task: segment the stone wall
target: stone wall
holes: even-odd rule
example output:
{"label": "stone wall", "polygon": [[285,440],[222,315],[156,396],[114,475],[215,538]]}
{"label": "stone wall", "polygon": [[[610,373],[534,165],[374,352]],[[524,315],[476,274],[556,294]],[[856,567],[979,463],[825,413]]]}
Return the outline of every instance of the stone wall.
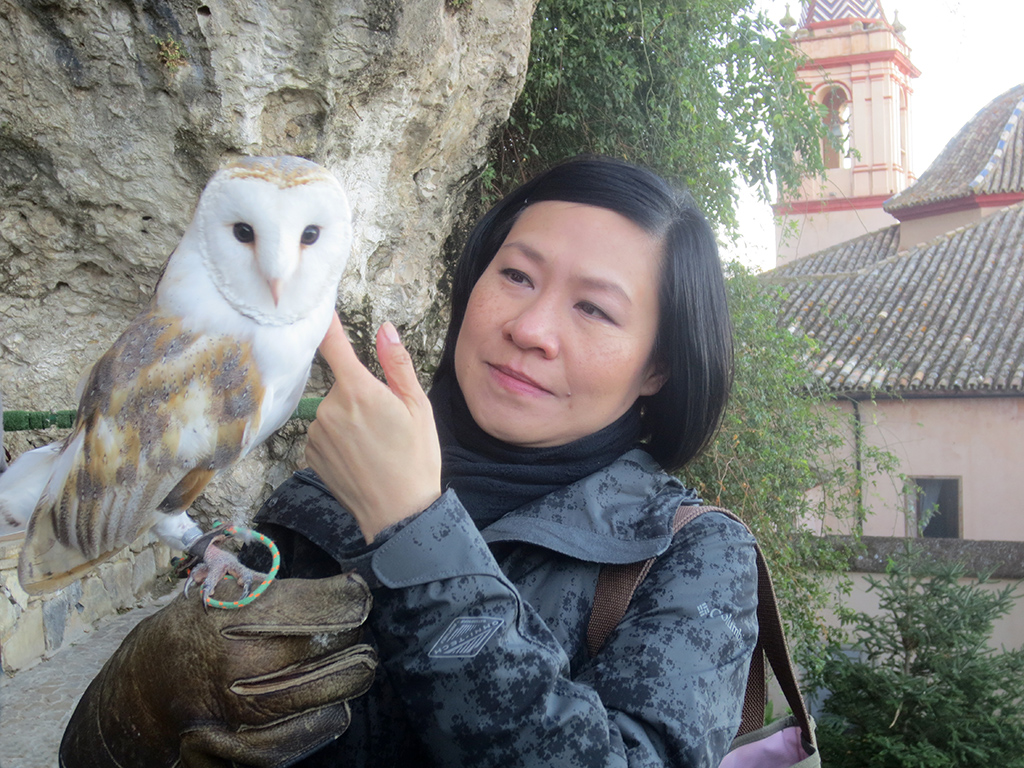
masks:
{"label": "stone wall", "polygon": [[[492,131],[505,120],[525,77],[534,0],[322,0],[230,0],[190,1],[54,0],[0,5],[0,384],[6,409],[57,410],[73,408],[76,383],[150,298],[164,262],[185,228],[202,187],[224,159],[239,155],[299,154],[331,168],[349,191],[354,213],[356,244],[339,294],[339,309],[358,348],[384,319],[393,320],[418,360],[429,361],[436,352],[446,316],[443,298],[446,262],[444,249],[469,184],[481,168]],[[216,479],[192,508],[199,519],[245,519],[302,460],[305,423],[293,422],[233,470]],[[61,610],[21,599],[12,585],[0,600],[0,610],[40,629],[47,645],[57,642],[57,627],[46,629],[45,614]],[[15,454],[60,437],[50,430],[7,434],[6,445]],[[328,385],[324,372],[315,368],[306,394],[323,395]],[[74,627],[93,609],[68,608],[65,628]],[[90,600],[87,580],[79,597],[58,597],[72,607]],[[135,568],[149,546],[110,568]],[[119,594],[108,601],[115,611],[127,598]],[[17,645],[6,628],[0,642]]]}
{"label": "stone wall", "polygon": [[[919,537],[912,540],[914,547],[924,553],[933,562],[963,562],[968,575],[986,574],[995,579],[1017,580],[1024,579],[1024,541],[984,541],[953,538],[929,538]],[[908,543],[908,539],[903,537],[861,536],[853,549],[857,554],[850,557],[850,572],[878,574],[885,572],[890,559],[902,552]],[[844,537],[834,537],[838,547],[851,547],[851,540]]]}
{"label": "stone wall", "polygon": [[80,580],[57,592],[39,596],[30,596],[21,589],[17,577],[17,561],[23,539],[22,533],[0,537],[0,669],[8,675],[29,667],[65,646],[80,640],[100,618],[136,607],[155,593],[163,594],[175,585],[169,580],[170,550],[151,534],[145,535],[117,556]]}

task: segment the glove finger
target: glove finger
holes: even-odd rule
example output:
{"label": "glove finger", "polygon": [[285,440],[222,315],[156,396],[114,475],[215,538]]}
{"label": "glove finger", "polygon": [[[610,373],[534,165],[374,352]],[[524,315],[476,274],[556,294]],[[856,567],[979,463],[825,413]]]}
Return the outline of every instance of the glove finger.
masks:
{"label": "glove finger", "polygon": [[261,597],[239,611],[224,611],[236,615],[223,618],[221,634],[231,640],[273,635],[283,636],[308,635],[345,631],[362,625],[368,616],[372,601],[370,590],[362,578],[354,572],[322,579],[287,579],[274,582]]}
{"label": "glove finger", "polygon": [[340,652],[309,660],[283,668],[276,672],[236,680],[229,688],[236,695],[242,722],[258,724],[260,720],[271,720],[295,713],[319,708],[339,700],[352,699],[366,692],[372,684],[377,664],[376,652],[369,645],[358,645]]}
{"label": "glove finger", "polygon": [[315,752],[344,733],[350,722],[350,711],[347,702],[337,701],[329,705],[280,719],[261,727],[229,732],[221,726],[203,726],[183,733],[181,745],[181,767],[186,768],[202,768],[236,764],[264,768],[285,768]]}

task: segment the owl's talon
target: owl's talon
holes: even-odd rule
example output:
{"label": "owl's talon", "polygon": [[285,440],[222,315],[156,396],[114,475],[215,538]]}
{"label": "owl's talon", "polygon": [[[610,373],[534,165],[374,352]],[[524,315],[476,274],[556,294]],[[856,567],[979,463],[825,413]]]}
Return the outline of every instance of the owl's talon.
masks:
{"label": "owl's talon", "polygon": [[208,603],[220,581],[227,575],[233,576],[242,588],[242,596],[238,599],[243,599],[249,595],[254,580],[265,575],[242,565],[234,555],[216,546],[227,537],[220,535],[211,538],[202,556],[202,560],[193,568],[185,582],[184,591],[186,598],[192,584],[202,584],[201,591],[204,606]]}
{"label": "owl's talon", "polygon": [[246,569],[246,572],[243,573],[240,582],[242,589],[242,594],[240,599],[244,599],[249,595],[253,580],[253,572]]}
{"label": "owl's talon", "polygon": [[209,569],[205,562],[199,561],[189,572],[185,581],[183,591],[185,597],[187,598],[191,587],[195,584],[204,584],[209,573]]}

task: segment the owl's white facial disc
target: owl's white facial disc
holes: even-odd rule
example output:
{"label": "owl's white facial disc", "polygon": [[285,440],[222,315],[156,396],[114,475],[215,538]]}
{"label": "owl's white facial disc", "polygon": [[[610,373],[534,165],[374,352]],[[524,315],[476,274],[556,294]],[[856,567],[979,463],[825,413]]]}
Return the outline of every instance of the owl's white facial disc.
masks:
{"label": "owl's white facial disc", "polygon": [[330,297],[333,302],[350,251],[352,231],[347,199],[335,176],[320,166],[297,157],[245,158],[218,172],[203,191],[196,213],[202,257],[219,292],[236,310],[262,324],[285,325],[301,320]]}

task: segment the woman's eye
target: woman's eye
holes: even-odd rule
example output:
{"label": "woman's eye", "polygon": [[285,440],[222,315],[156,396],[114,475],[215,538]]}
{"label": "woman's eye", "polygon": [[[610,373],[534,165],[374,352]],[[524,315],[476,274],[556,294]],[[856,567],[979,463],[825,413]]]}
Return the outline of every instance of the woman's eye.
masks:
{"label": "woman's eye", "polygon": [[310,245],[316,242],[320,233],[320,227],[315,225],[309,225],[303,231],[300,240],[303,245]]}
{"label": "woman's eye", "polygon": [[524,285],[530,285],[529,277],[524,273],[518,270],[511,268],[502,269],[502,274],[512,283]]}
{"label": "woman's eye", "polygon": [[234,223],[233,230],[234,236],[238,242],[245,244],[254,242],[255,238],[255,234],[251,225],[243,222]]}
{"label": "woman's eye", "polygon": [[586,315],[600,319],[610,320],[611,319],[605,312],[595,305],[589,302],[584,301],[577,304],[577,307]]}

